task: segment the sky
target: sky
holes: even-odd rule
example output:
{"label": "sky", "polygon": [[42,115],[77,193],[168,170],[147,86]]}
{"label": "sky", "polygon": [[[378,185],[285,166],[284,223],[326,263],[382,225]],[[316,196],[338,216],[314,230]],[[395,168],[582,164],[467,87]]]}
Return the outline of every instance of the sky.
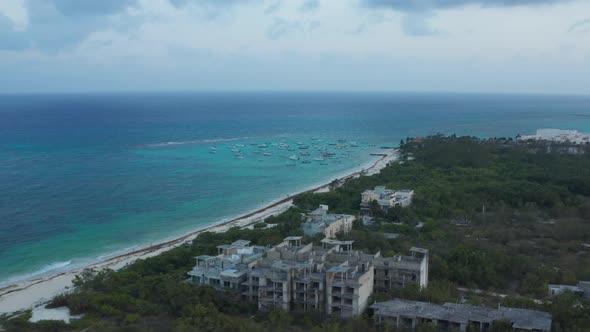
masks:
{"label": "sky", "polygon": [[574,0],[0,0],[0,93],[43,92],[207,91],[244,90],[490,92],[560,94],[590,94],[590,0]]}

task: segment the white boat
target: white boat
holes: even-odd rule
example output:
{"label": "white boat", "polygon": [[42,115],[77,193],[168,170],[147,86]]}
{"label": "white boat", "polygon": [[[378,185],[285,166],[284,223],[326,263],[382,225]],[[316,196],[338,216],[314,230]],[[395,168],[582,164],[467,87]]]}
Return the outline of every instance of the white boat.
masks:
{"label": "white boat", "polygon": [[210,150],[209,153],[211,154],[215,154],[218,152],[215,150]]}
{"label": "white boat", "polygon": [[272,153],[265,153],[262,155],[267,156],[272,156]]}
{"label": "white boat", "polygon": [[289,159],[294,160],[298,160],[299,158],[295,155],[291,155],[289,158]]}
{"label": "white boat", "polygon": [[246,145],[242,144],[237,144],[234,146],[239,147],[243,147]]}
{"label": "white boat", "polygon": [[314,158],[315,161],[324,161],[324,158],[318,157]]}

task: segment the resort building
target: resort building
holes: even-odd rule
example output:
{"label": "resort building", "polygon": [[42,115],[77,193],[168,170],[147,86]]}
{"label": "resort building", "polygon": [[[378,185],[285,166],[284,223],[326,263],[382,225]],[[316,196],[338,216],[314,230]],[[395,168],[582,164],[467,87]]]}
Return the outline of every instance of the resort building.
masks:
{"label": "resort building", "polygon": [[305,215],[306,222],[301,225],[305,236],[312,237],[318,234],[322,234],[327,238],[335,238],[337,234],[344,234],[351,231],[353,223],[356,218],[352,215],[340,214],[332,214],[328,213],[329,207],[326,205],[320,205],[319,208]]}
{"label": "resort building", "polygon": [[549,284],[548,287],[550,297],[556,296],[568,291],[575,293],[584,297],[590,300],[590,281],[578,281],[576,286],[569,285]]}
{"label": "resort building", "polygon": [[370,305],[374,312],[374,320],[377,325],[394,327],[404,329],[415,329],[421,324],[430,322],[435,324],[443,331],[453,330],[466,331],[476,331],[485,332],[490,329],[494,321],[503,320],[511,322],[513,329],[519,331],[536,331],[549,332],[551,328],[552,318],[550,313],[539,311],[504,307],[492,308],[466,304],[448,303],[441,305],[423,302],[398,299],[377,303]]}
{"label": "resort building", "polygon": [[388,189],[384,186],[377,186],[372,190],[366,190],[361,195],[361,212],[369,212],[372,202],[374,201],[384,210],[397,206],[405,207],[409,206],[412,202],[414,191],[408,189],[398,190]]}
{"label": "resort building", "polygon": [[426,288],[428,273],[428,250],[419,248],[411,248],[412,256],[381,257],[380,253],[369,254],[353,249],[353,241],[340,241],[327,238],[321,241],[321,246],[315,246],[311,243],[303,245],[301,236],[292,236],[286,238],[279,244],[271,248],[254,246],[250,247],[248,241],[240,240],[228,245],[219,245],[219,256],[196,256],[197,264],[189,274],[193,283],[213,286],[218,289],[240,292],[245,298],[258,304],[259,310],[270,310],[277,308],[287,311],[315,311],[347,317],[361,315],[369,305],[369,298],[375,290],[387,290],[414,283]]}

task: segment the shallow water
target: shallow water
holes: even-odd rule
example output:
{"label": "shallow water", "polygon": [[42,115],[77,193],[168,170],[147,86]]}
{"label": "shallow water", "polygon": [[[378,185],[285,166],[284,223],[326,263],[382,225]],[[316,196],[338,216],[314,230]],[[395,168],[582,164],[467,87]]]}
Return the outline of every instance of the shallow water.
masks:
{"label": "shallow water", "polygon": [[[538,128],[549,127],[590,131],[590,98],[553,96],[405,94],[267,93],[215,93],[211,94],[24,95],[0,96],[0,253],[0,278],[4,283],[43,272],[57,271],[87,264],[112,253],[126,251],[230,218],[369,164],[377,158],[368,155],[383,146],[397,145],[401,138],[433,134],[439,132],[493,137],[531,134]],[[314,144],[340,157],[316,161],[322,154]],[[346,140],[342,149],[336,149],[337,140]],[[288,144],[292,151],[279,148],[280,143]],[[231,147],[237,148],[244,158],[238,158]],[[310,157],[300,156],[304,151],[310,151]],[[258,148],[259,143],[269,145],[266,149]],[[350,141],[357,142],[358,147],[351,147]],[[296,154],[300,160],[288,159]]]}

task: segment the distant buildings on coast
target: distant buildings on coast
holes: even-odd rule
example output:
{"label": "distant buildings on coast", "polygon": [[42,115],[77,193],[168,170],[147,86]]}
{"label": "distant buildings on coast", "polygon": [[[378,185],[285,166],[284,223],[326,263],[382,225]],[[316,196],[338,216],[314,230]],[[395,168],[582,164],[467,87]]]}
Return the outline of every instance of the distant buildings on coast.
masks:
{"label": "distant buildings on coast", "polygon": [[537,129],[536,134],[534,135],[522,135],[519,139],[523,141],[532,140],[540,140],[551,141],[561,143],[584,144],[590,144],[590,135],[583,134],[575,130],[549,129]]}

